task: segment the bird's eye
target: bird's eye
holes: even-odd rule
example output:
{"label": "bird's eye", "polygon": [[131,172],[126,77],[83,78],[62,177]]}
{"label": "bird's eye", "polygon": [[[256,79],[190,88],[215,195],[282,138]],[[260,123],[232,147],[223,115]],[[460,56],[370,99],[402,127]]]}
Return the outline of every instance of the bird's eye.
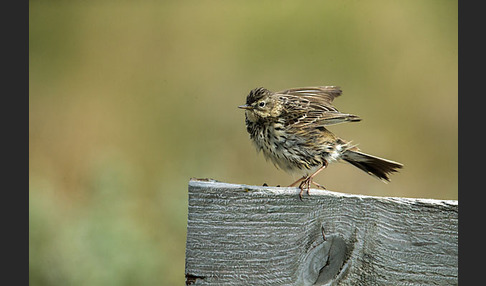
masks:
{"label": "bird's eye", "polygon": [[259,107],[264,107],[265,106],[265,102],[263,101],[259,103]]}

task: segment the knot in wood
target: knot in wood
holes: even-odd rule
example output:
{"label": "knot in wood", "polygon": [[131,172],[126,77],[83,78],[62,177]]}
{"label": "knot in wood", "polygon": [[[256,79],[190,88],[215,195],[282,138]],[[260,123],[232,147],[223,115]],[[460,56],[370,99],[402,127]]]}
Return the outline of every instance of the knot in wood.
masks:
{"label": "knot in wood", "polygon": [[346,253],[346,244],[343,238],[337,235],[331,234],[332,235],[327,235],[323,241],[315,247],[310,249],[305,258],[302,267],[300,267],[301,275],[300,279],[303,285],[324,285],[326,284],[337,276],[343,265]]}

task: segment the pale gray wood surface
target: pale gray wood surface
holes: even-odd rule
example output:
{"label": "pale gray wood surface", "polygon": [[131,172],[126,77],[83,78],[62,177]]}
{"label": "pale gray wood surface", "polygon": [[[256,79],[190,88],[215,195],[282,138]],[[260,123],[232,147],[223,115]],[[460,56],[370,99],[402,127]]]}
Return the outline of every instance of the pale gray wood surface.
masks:
{"label": "pale gray wood surface", "polygon": [[189,202],[186,249],[186,284],[193,285],[458,285],[458,201],[362,196],[311,189],[309,197],[304,193],[303,202],[299,200],[297,188],[286,188],[240,185],[193,179],[189,183]]}

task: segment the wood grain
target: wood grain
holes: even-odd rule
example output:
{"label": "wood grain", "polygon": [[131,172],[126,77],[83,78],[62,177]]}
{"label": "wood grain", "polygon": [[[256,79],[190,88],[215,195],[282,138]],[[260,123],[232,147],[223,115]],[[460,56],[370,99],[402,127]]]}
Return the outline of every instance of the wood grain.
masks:
{"label": "wood grain", "polygon": [[189,201],[186,250],[186,284],[191,285],[458,285],[458,201],[364,196],[310,189],[310,196],[305,195],[303,202],[299,200],[297,188],[264,187],[223,183],[210,180],[205,181],[192,179],[189,183]]}

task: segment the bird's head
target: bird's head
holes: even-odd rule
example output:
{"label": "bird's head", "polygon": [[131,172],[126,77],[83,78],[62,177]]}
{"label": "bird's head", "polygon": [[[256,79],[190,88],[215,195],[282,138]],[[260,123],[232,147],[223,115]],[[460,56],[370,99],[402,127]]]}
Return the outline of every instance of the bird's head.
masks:
{"label": "bird's head", "polygon": [[281,112],[280,104],[278,102],[278,98],[270,91],[262,87],[251,90],[246,99],[246,104],[244,105],[238,106],[238,108],[245,109],[246,113],[247,119],[253,122],[266,118],[279,116]]}

